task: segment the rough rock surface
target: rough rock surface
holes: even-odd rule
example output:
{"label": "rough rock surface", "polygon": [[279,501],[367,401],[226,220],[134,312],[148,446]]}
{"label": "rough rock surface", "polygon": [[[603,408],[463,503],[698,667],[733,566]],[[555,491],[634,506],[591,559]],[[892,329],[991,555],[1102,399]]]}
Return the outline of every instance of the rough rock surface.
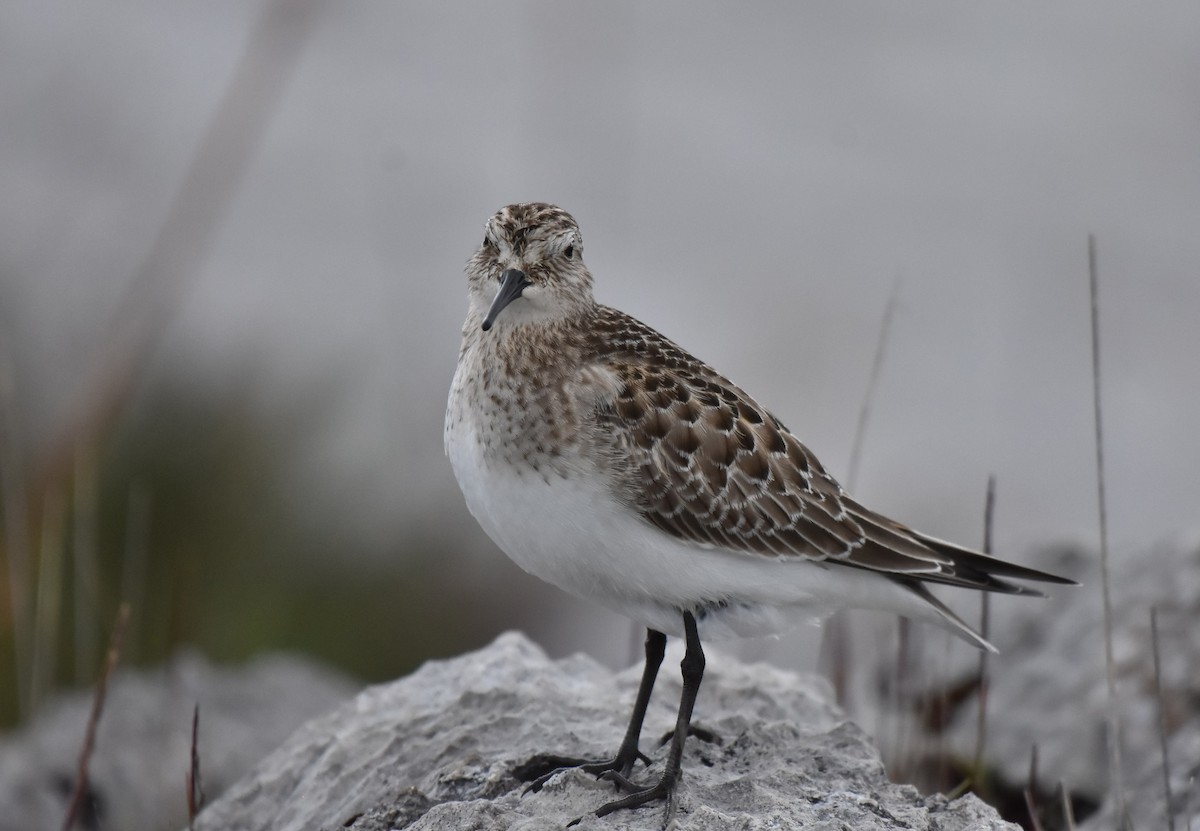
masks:
{"label": "rough rock surface", "polygon": [[[1012,599],[992,615],[992,638],[1002,653],[990,661],[985,764],[1006,781],[1024,786],[1028,777],[1031,748],[1037,743],[1041,791],[1052,794],[1061,780],[1074,796],[1096,806],[1110,797],[1103,613],[1098,558],[1064,551],[1056,562],[1048,554],[1038,566],[1077,578],[1085,585],[1070,589],[1054,587],[1052,600]],[[1115,562],[1111,584],[1123,767],[1130,813],[1136,827],[1164,827],[1162,769],[1150,621],[1151,606],[1158,610],[1163,696],[1172,750],[1170,755],[1177,817],[1200,811],[1200,642],[1195,621],[1200,620],[1200,540],[1161,546]],[[929,740],[961,758],[970,758],[976,745],[977,697],[967,697],[944,733]],[[958,660],[945,670],[950,686],[977,673],[978,656],[955,652]],[[923,641],[925,666],[936,664],[937,638]],[[1088,827],[1112,828],[1110,803]]]}
{"label": "rough rock surface", "polygon": [[[203,788],[214,797],[277,746],[302,723],[349,697],[357,687],[344,677],[299,658],[278,655],[262,657],[239,667],[216,667],[194,653],[181,653],[164,667],[150,671],[119,671],[111,680],[89,770],[91,803],[81,816],[79,827],[114,829],[167,829],[187,822],[185,778],[190,764],[191,722],[194,704],[200,704],[199,746]],[[93,698],[91,690],[66,694],[47,704],[28,725],[0,741],[0,831],[60,828],[66,812]]]}
{"label": "rough rock surface", "polygon": [[[590,659],[577,656],[554,662],[521,634],[508,633],[483,650],[446,661],[430,662],[406,679],[364,690],[358,697],[305,726],[197,818],[198,831],[380,829],[557,829],[581,815],[580,829],[659,828],[663,810],[658,805],[597,819],[588,813],[614,797],[613,786],[576,771],[560,774],[540,792],[526,795],[511,770],[539,751],[598,756],[611,754],[622,734],[640,671],[636,666],[616,675]],[[793,828],[848,829],[1015,829],[973,796],[949,802],[888,782],[878,755],[861,731],[834,706],[824,681],[710,653],[695,720],[721,737],[721,744],[689,739],[675,827],[695,830]],[[647,717],[646,738],[671,727],[679,689],[677,650],[669,652]],[[644,738],[643,749],[651,751],[650,777],[660,772],[664,754]],[[634,777],[648,775],[639,765]]]}

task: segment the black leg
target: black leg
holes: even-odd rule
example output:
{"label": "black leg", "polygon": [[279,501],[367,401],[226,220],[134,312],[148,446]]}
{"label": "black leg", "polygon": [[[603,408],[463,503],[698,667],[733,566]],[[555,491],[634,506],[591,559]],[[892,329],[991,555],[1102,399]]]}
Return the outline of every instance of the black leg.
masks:
{"label": "black leg", "polygon": [[645,663],[632,715],[625,736],[615,757],[607,760],[589,760],[571,757],[541,754],[528,760],[514,770],[514,774],[523,781],[530,782],[525,792],[537,791],[562,769],[576,767],[596,775],[612,772],[619,774],[623,780],[631,774],[636,761],[640,759],[648,763],[648,759],[639,751],[639,741],[645,716],[659,669],[665,652],[666,636],[661,632],[648,628],[645,644]]}
{"label": "black leg", "polygon": [[595,811],[596,816],[601,817],[620,809],[636,807],[665,798],[667,805],[663,827],[668,826],[675,812],[674,792],[680,776],[682,754],[689,731],[692,712],[701,683],[705,664],[705,659],[699,638],[695,618],[690,612],[684,611],[683,616],[686,641],[685,655],[681,663],[683,688],[677,720],[664,772],[657,782],[647,787],[630,782],[625,776],[615,771],[606,772],[606,778],[611,778],[624,788],[631,791],[626,797],[606,804]]}
{"label": "black leg", "polygon": [[665,653],[666,637],[664,633],[648,628],[645,644],[645,663],[630,722],[616,758],[622,765],[614,770],[627,777],[640,755],[639,742],[645,716],[659,669]]}

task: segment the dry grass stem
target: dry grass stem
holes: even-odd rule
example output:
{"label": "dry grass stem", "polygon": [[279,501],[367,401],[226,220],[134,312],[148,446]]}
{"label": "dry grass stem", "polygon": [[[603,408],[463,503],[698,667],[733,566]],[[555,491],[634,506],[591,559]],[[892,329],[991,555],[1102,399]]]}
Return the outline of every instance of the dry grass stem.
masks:
{"label": "dry grass stem", "polygon": [[1175,831],[1174,813],[1172,809],[1173,802],[1170,778],[1170,764],[1169,760],[1167,716],[1162,685],[1157,610],[1156,606],[1151,606],[1150,615],[1152,652],[1154,673],[1155,693],[1158,709],[1158,723],[1161,754],[1166,818],[1169,831]]}
{"label": "dry grass stem", "polygon": [[1030,828],[1034,831],[1043,831],[1037,803],[1038,753],[1037,745],[1035,743],[1031,748],[1030,765],[1028,779],[1028,784],[1024,792],[1024,798],[1030,822]]}
{"label": "dry grass stem", "polygon": [[0,343],[0,509],[3,517],[5,558],[7,563],[9,600],[14,654],[14,673],[18,719],[22,720],[30,714],[33,671],[33,610],[30,601],[33,597],[32,566],[26,496],[23,479],[23,464],[12,367],[6,351]]}
{"label": "dry grass stem", "polygon": [[[986,721],[988,697],[988,673],[990,653],[986,650],[979,650],[978,689],[978,712],[975,749],[971,775],[977,787],[982,780],[983,760],[986,741]],[[990,555],[993,550],[993,537],[996,483],[994,474],[988,478],[985,498],[983,552]],[[980,634],[987,641],[990,633],[990,593],[981,592],[981,617]]]}
{"label": "dry grass stem", "polygon": [[92,446],[78,448],[76,455],[73,482],[72,509],[72,537],[70,549],[73,569],[74,667],[73,680],[81,686],[94,675],[94,664],[98,649],[97,632],[101,630],[99,617],[100,569],[97,547],[97,469]]}
{"label": "dry grass stem", "polygon": [[834,690],[836,703],[845,709],[849,706],[850,664],[850,643],[849,622],[844,612],[838,611],[828,617],[822,627],[822,634],[817,663],[821,673],[830,680]]}
{"label": "dry grass stem", "polygon": [[30,711],[34,710],[52,685],[56,672],[62,597],[62,571],[63,531],[65,510],[61,496],[56,489],[47,495],[43,507],[37,584],[35,589],[34,626],[31,660],[30,686],[28,696]]}
{"label": "dry grass stem", "polygon": [[130,611],[128,603],[121,603],[111,637],[106,659],[96,686],[91,709],[79,758],[77,774],[67,812],[62,825],[63,831],[70,831],[74,825],[76,817],[88,791],[88,765],[94,748],[97,729],[103,710],[108,682],[119,660],[120,652]]}
{"label": "dry grass stem", "polygon": [[1093,399],[1101,569],[1107,694],[1108,743],[1111,791],[1114,796],[1118,828],[1130,828],[1123,778],[1120,743],[1120,724],[1116,687],[1116,673],[1113,646],[1113,621],[1110,580],[1102,410],[1097,248],[1094,234],[1088,234],[1088,263],[1090,295]]}
{"label": "dry grass stem", "polygon": [[1073,807],[1069,792],[1064,782],[1060,781],[1059,786],[1063,816],[1063,827],[1068,831],[1075,831],[1076,826]]}
{"label": "dry grass stem", "polygon": [[855,493],[863,446],[871,410],[880,377],[892,324],[900,293],[901,281],[898,276],[893,283],[892,290],[882,318],[874,356],[867,386],[858,415],[847,472],[846,487],[849,492]]}
{"label": "dry grass stem", "polygon": [[[865,438],[871,410],[878,384],[900,292],[901,282],[898,276],[894,282],[881,322],[871,369],[856,423],[847,471],[846,485],[848,492],[855,492]],[[838,611],[831,615],[823,626],[818,665],[832,682],[838,704],[847,707],[851,680],[851,633],[846,613]]]}
{"label": "dry grass stem", "polygon": [[194,828],[194,820],[204,804],[205,799],[201,779],[200,757],[198,747],[198,735],[199,707],[198,702],[194,707],[191,730],[190,755],[190,763],[186,779],[187,789],[187,802],[189,825],[189,829]]}

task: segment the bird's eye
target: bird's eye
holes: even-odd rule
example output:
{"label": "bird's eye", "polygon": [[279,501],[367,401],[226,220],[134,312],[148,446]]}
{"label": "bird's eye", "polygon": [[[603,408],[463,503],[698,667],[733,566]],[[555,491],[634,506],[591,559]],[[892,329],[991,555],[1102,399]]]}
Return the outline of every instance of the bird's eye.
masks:
{"label": "bird's eye", "polygon": [[563,252],[564,256],[568,259],[574,259],[575,249],[574,245],[569,245],[564,248]]}

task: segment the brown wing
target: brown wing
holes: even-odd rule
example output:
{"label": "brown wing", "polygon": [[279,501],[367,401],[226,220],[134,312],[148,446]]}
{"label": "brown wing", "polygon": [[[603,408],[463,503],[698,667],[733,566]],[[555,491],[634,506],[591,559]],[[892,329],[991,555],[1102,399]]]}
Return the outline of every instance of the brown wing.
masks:
{"label": "brown wing", "polygon": [[614,309],[602,308],[593,334],[597,361],[614,376],[618,390],[614,400],[603,402],[595,414],[598,437],[618,464],[613,484],[616,492],[660,530],[692,543],[756,555],[832,560],[861,568],[924,577],[942,571],[952,560],[908,535],[904,527],[862,509],[848,497],[817,460],[784,425],[735,385],[652,329]]}

